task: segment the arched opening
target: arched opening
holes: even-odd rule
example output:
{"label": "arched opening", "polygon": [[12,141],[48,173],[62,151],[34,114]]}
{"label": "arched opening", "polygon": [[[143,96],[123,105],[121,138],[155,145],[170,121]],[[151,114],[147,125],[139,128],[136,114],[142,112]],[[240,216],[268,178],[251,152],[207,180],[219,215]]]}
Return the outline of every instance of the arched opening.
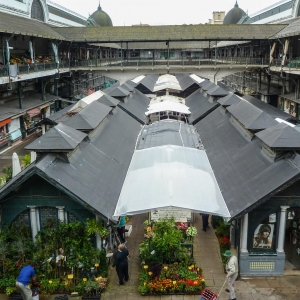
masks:
{"label": "arched opening", "polygon": [[44,22],[44,14],[43,7],[40,1],[38,0],[33,0],[31,10],[31,17],[32,19],[36,19]]}

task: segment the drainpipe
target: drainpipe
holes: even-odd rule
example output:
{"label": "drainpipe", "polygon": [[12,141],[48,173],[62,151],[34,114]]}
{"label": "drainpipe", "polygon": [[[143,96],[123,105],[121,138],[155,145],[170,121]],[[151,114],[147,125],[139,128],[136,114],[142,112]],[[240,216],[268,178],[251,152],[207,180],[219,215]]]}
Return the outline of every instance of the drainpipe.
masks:
{"label": "drainpipe", "polygon": [[6,47],[7,45],[6,54],[8,71],[9,85],[9,90],[12,90],[12,85],[10,75],[9,62],[9,58],[7,54],[7,50],[9,50],[10,46],[9,48],[9,43],[10,39],[15,35],[13,33],[10,38],[7,40],[6,41]]}
{"label": "drainpipe", "polygon": [[214,82],[216,85],[216,76],[220,70],[220,68],[218,68],[218,70],[214,75]]}

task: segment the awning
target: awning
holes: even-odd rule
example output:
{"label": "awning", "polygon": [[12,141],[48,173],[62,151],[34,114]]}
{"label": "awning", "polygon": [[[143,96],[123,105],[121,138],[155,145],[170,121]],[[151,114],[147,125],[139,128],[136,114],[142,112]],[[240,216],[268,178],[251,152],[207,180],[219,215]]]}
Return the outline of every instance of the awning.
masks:
{"label": "awning", "polygon": [[158,112],[168,111],[172,111],[185,114],[191,114],[191,113],[186,105],[166,100],[168,101],[165,101],[153,104],[149,106],[148,111],[148,112],[144,113],[148,116],[150,114],[152,114]]}
{"label": "awning", "polygon": [[41,112],[40,113],[40,108],[38,107],[39,108],[34,108],[25,112],[31,117],[33,117],[40,114]]}
{"label": "awning", "polygon": [[0,121],[0,127],[1,127],[11,122],[12,120],[13,119],[9,118],[8,119]]}
{"label": "awning", "polygon": [[150,211],[154,209],[175,207],[189,210],[195,212],[200,212],[227,217],[231,217],[222,195],[205,151],[196,149],[177,146],[168,145],[166,146],[155,147],[135,151],[124,182],[113,217],[128,215],[138,214]]}

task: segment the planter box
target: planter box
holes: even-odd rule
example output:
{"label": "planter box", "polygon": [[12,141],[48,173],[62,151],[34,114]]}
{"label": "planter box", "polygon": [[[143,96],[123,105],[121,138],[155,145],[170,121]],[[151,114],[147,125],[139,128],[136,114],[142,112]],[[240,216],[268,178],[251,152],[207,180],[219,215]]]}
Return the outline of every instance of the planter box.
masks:
{"label": "planter box", "polygon": [[125,232],[125,236],[128,237],[129,237],[132,231],[132,225],[125,225],[125,230],[128,230],[128,232]]}

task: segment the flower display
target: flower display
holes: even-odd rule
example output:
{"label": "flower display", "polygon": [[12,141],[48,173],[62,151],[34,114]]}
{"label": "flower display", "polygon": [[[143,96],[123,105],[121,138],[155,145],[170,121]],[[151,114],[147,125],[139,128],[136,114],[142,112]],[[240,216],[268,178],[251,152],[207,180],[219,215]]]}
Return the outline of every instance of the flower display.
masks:
{"label": "flower display", "polygon": [[197,229],[194,227],[191,226],[187,228],[186,232],[187,236],[193,237],[197,235]]}
{"label": "flower display", "polygon": [[145,223],[144,242],[139,246],[142,269],[141,267],[139,290],[140,294],[174,294],[178,293],[199,294],[205,287],[205,281],[202,274],[202,269],[196,266],[192,254],[191,248],[193,245],[192,237],[196,236],[197,232],[196,228],[190,225],[186,222],[174,222],[174,218],[167,218],[154,222],[149,222]]}

